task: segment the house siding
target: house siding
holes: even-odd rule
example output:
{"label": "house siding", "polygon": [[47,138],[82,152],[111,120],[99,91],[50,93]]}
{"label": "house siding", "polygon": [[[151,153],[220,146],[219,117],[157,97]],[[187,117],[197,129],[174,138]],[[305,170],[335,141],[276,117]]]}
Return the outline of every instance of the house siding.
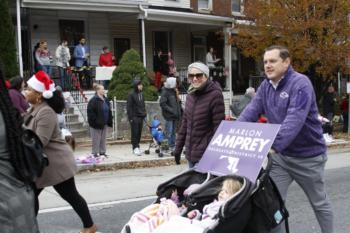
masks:
{"label": "house siding", "polygon": [[48,44],[48,47],[51,52],[52,56],[53,55],[57,46],[59,42],[59,27],[57,17],[57,12],[55,11],[31,10],[31,16],[30,25],[32,34],[31,39],[31,46],[33,49],[35,45],[41,40],[46,40]]}
{"label": "house siding", "polygon": [[[38,41],[43,40],[47,41],[49,50],[50,50],[52,55],[54,56],[55,51],[60,41],[59,22],[60,19],[79,20],[84,21],[85,27],[85,33],[88,45],[90,49],[91,61],[90,59],[91,65],[97,65],[99,57],[101,50],[104,45],[110,46],[111,43],[110,36],[109,24],[107,14],[103,13],[93,13],[74,11],[39,10],[35,9],[36,10],[31,10],[31,18],[30,23],[32,30],[31,43],[32,49]],[[33,29],[35,24],[38,28]]]}
{"label": "house siding", "polygon": [[191,0],[191,4],[190,2],[191,6],[191,8],[192,8],[194,12],[198,12],[198,0]]}
{"label": "house siding", "polygon": [[88,28],[89,42],[91,58],[91,64],[94,65],[98,65],[98,60],[104,46],[109,46],[107,47],[111,48],[111,43],[110,30],[108,18],[106,14],[104,13],[89,13],[89,16],[87,20]]}
{"label": "house siding", "polygon": [[151,5],[160,6],[171,7],[186,8],[190,8],[191,4],[189,3],[192,1],[188,0],[150,0],[147,2]]}
{"label": "house siding", "polygon": [[217,0],[213,1],[213,14],[219,16],[231,17],[232,16],[231,7],[231,0]]}
{"label": "house siding", "polygon": [[190,28],[188,25],[180,24],[170,24],[159,22],[147,22],[146,27],[146,50],[147,58],[146,56],[147,64],[147,70],[153,70],[153,39],[153,31],[168,31],[172,32],[173,50],[173,57],[177,67],[187,67],[191,61],[191,45]]}

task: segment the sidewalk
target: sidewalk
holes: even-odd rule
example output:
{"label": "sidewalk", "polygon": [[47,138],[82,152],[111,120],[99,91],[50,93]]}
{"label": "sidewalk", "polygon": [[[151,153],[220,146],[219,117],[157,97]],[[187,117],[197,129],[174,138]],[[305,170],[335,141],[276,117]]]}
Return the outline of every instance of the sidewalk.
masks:
{"label": "sidewalk", "polygon": [[[87,171],[113,170],[134,168],[151,167],[163,166],[174,165],[175,163],[174,157],[167,153],[165,153],[163,157],[158,157],[158,155],[155,151],[155,147],[150,149],[150,154],[142,154],[141,156],[137,156],[132,153],[132,149],[131,144],[118,144],[118,142],[113,142],[115,143],[107,145],[107,158],[102,158],[101,161],[97,161],[97,163],[92,163],[86,164],[78,162],[83,157],[89,156],[91,153],[91,146],[83,145],[85,146],[78,146],[75,151],[74,154],[77,161],[78,168],[80,172]],[[144,150],[148,149],[149,144],[147,143],[140,144],[140,149]]]}
{"label": "sidewalk", "polygon": [[[151,148],[150,154],[144,154],[140,156],[137,156],[132,153],[131,144],[123,142],[120,145],[117,141],[107,145],[107,153],[108,157],[96,163],[83,164],[79,162],[77,163],[78,165],[79,172],[86,172],[108,170],[130,169],[137,168],[150,167],[167,166],[175,164],[174,157],[169,154],[165,154],[161,159],[156,152],[155,154],[155,148]],[[350,150],[350,141],[341,139],[335,139],[332,143],[328,145],[328,150],[341,149]],[[77,159],[91,155],[91,146],[85,144],[85,145],[77,147],[74,154]],[[142,150],[147,150],[149,143],[143,143],[139,145]],[[187,163],[183,154],[181,163]]]}

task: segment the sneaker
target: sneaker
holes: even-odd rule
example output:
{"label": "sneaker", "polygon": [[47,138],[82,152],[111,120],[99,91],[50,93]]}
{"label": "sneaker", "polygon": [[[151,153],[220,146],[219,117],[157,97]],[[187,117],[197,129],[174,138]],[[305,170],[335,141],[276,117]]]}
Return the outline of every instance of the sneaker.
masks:
{"label": "sneaker", "polygon": [[142,156],[140,155],[142,154],[139,148],[136,148],[133,150],[133,154],[138,156]]}
{"label": "sneaker", "polygon": [[93,154],[91,155],[95,158],[98,158],[100,156],[97,154]]}
{"label": "sneaker", "polygon": [[105,156],[103,157],[108,158],[110,156],[105,153],[101,153],[100,156]]}

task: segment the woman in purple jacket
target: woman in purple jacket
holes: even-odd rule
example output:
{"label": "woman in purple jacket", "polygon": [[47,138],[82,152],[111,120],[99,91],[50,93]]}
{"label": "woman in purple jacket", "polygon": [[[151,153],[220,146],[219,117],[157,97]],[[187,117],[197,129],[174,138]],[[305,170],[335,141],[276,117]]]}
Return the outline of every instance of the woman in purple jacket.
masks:
{"label": "woman in purple jacket", "polygon": [[22,115],[26,112],[29,107],[29,105],[25,98],[22,94],[21,92],[22,92],[24,85],[24,79],[19,76],[14,76],[10,81],[11,87],[10,85],[9,95],[12,102],[14,106],[19,112]]}
{"label": "woman in purple jacket", "polygon": [[215,83],[209,79],[209,70],[208,66],[200,62],[196,62],[189,65],[188,70],[188,79],[190,80],[191,84],[188,90],[188,95],[186,99],[186,103],[182,122],[178,134],[176,142],[176,147],[174,153],[176,163],[180,165],[180,158],[183,147],[185,146],[186,150],[186,158],[188,161],[190,168],[194,166],[201,158],[217,128],[225,116],[225,112],[224,101],[221,88]]}

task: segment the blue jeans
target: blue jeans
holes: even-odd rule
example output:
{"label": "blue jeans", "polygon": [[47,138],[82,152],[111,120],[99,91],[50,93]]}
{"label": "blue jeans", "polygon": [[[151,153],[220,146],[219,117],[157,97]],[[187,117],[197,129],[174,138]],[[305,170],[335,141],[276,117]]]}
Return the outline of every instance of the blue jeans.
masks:
{"label": "blue jeans", "polygon": [[52,67],[49,65],[43,65],[42,68],[43,71],[47,73],[50,77],[51,78],[52,78],[51,75],[52,71]]}
{"label": "blue jeans", "polygon": [[168,140],[168,143],[170,148],[174,148],[175,147],[176,133],[176,121],[174,120],[170,121],[165,121],[165,135]]}
{"label": "blue jeans", "polygon": [[66,78],[67,74],[65,68],[61,67],[58,67],[59,70],[60,82],[62,89],[63,90],[65,90],[66,84],[65,86],[66,80]]}

